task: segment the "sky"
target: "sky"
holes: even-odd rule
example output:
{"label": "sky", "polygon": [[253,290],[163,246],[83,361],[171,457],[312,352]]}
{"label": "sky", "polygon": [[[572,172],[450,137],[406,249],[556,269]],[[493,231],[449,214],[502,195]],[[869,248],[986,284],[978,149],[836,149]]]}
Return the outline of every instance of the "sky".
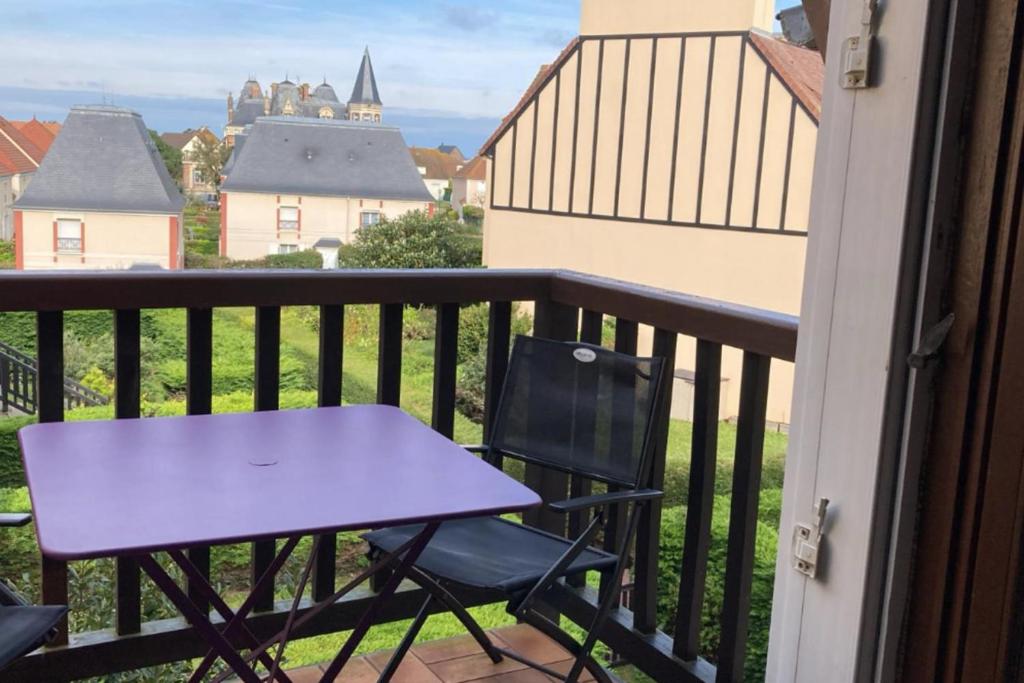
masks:
{"label": "sky", "polygon": [[252,74],[265,87],[288,76],[292,81],[318,83],[326,77],[344,101],[351,90],[364,47],[370,49],[387,123],[400,126],[409,145],[457,144],[468,155],[479,147],[518,100],[542,64],[551,62],[578,31],[580,0],[378,0],[358,2],[350,0],[38,0],[6,6],[0,36],[5,55],[0,70],[0,116],[62,121],[73,104],[112,103],[139,111],[149,127],[164,132],[206,125],[220,134],[225,122],[227,93],[237,96],[244,81]]}

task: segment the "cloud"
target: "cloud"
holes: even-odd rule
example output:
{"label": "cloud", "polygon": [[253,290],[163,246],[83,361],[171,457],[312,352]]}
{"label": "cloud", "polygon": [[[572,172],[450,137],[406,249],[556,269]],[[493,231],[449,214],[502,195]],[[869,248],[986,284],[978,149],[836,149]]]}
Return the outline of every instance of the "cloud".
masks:
{"label": "cloud", "polygon": [[443,6],[443,16],[445,20],[445,25],[470,33],[477,33],[493,27],[498,23],[499,17],[496,12],[483,9],[475,5],[446,3]]}

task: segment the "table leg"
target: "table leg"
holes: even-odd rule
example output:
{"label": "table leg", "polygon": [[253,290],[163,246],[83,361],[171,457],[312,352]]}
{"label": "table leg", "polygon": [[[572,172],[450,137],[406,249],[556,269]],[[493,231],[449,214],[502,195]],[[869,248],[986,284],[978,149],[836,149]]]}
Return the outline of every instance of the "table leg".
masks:
{"label": "table leg", "polygon": [[382,606],[394,593],[430,540],[440,525],[437,521],[425,525],[422,531],[415,537],[413,542],[377,596],[368,606],[343,647],[325,671],[322,682],[333,682],[365,636]]}
{"label": "table leg", "polygon": [[143,569],[211,647],[235,672],[246,683],[261,683],[261,679],[252,668],[232,646],[223,633],[213,626],[208,617],[201,612],[175,582],[150,555],[143,555],[138,557],[139,564]]}

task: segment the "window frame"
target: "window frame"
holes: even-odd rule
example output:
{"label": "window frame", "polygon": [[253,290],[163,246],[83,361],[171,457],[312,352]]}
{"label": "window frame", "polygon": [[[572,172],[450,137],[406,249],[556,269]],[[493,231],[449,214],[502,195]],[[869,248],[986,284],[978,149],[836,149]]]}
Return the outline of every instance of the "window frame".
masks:
{"label": "window frame", "polygon": [[[282,232],[289,231],[298,231],[301,224],[300,216],[301,217],[299,206],[280,206],[278,209],[278,230]],[[286,211],[294,211],[294,220],[284,218]]]}
{"label": "window frame", "polygon": [[[81,254],[83,241],[83,220],[78,218],[57,218],[55,222],[57,223],[56,234],[56,252],[67,254]],[[72,224],[77,224],[77,237],[67,236],[62,235],[64,227]]]}

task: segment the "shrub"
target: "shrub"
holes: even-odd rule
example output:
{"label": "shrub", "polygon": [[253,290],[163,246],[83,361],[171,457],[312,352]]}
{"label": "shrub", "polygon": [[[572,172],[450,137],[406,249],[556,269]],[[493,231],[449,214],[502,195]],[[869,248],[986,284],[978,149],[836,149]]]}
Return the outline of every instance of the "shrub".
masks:
{"label": "shrub", "polygon": [[15,255],[13,242],[0,240],[0,269],[11,269],[15,267]]}
{"label": "shrub", "polygon": [[[762,521],[771,512],[764,509],[764,503],[772,509],[781,496],[780,494],[762,495],[762,507],[759,511],[754,554],[754,568],[750,602],[750,616],[744,680],[763,681],[766,663],[778,538],[776,530]],[[701,656],[711,662],[716,661],[720,635],[720,617],[723,603],[730,500],[728,496],[715,496],[712,518],[712,535],[709,551],[701,630]],[[674,628],[686,514],[685,506],[664,509],[661,528],[658,582],[658,618],[661,629],[669,631]]]}
{"label": "shrub", "polygon": [[422,212],[412,212],[395,219],[382,219],[380,223],[359,229],[352,244],[339,252],[343,267],[364,269],[375,268],[415,269],[434,268],[456,268],[479,267],[481,263],[480,245],[470,229],[443,215],[431,217]]}
{"label": "shrub", "polygon": [[321,269],[323,264],[322,257],[318,251],[310,249],[288,254],[272,254],[260,259],[248,260],[233,260],[214,254],[199,253],[195,251],[187,251],[185,257],[185,269],[307,269],[312,270]]}
{"label": "shrub", "polygon": [[21,486],[25,485],[24,473],[17,436],[17,430],[24,426],[35,422],[35,417],[12,417],[10,418],[0,418],[0,488]]}
{"label": "shrub", "polygon": [[[472,421],[481,424],[484,417],[484,402],[486,379],[486,354],[489,320],[489,306],[482,304],[462,308],[460,316],[460,326],[458,346],[459,375],[456,390],[456,409]],[[528,315],[514,310],[512,322],[512,335],[528,334],[532,328],[532,318]]]}

